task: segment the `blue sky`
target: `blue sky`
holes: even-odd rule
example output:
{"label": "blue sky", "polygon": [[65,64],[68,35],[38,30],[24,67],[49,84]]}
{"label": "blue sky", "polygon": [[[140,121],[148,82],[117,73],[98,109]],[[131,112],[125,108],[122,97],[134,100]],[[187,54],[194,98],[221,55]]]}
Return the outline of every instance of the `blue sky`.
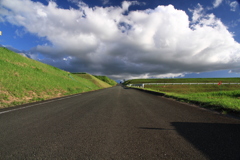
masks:
{"label": "blue sky", "polygon": [[135,1],[107,0],[90,0],[86,1],[74,0],[56,0],[52,1],[46,0],[0,0],[0,30],[3,34],[0,38],[0,45],[11,49],[19,53],[23,53],[27,56],[34,59],[54,66],[70,72],[87,72],[93,74],[106,75],[114,79],[147,78],[162,78],[185,77],[189,78],[198,77],[240,77],[240,14],[239,1],[231,0],[142,0]]}

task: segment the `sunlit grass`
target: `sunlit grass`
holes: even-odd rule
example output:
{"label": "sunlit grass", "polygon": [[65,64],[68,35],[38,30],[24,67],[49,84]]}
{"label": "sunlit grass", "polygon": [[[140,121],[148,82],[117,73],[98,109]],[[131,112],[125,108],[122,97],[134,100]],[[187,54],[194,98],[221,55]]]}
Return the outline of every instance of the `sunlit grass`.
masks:
{"label": "sunlit grass", "polygon": [[[85,92],[99,89],[107,87],[110,87],[110,85],[103,86],[97,85],[90,80],[64,71],[52,66],[44,64],[34,60],[24,57],[9,50],[5,48],[0,48],[0,66],[1,70],[0,75],[0,108],[2,107],[11,106],[24,103],[37,101],[67,95]],[[105,83],[103,82],[99,82],[100,84]]]}
{"label": "sunlit grass", "polygon": [[[215,85],[209,84],[205,85],[199,84],[201,85],[189,85],[183,84],[185,85],[144,85],[144,89],[149,90],[160,92],[165,94],[166,96],[175,98],[181,101],[198,104],[204,107],[221,110],[224,112],[240,112],[240,85],[228,85],[230,84]],[[129,82],[140,83],[217,83],[221,81],[225,83],[240,83],[240,78],[191,78],[189,79],[159,79],[137,80],[133,80]]]}
{"label": "sunlit grass", "polygon": [[145,83],[217,83],[221,81],[223,83],[240,83],[240,78],[174,78],[170,79],[138,79],[128,80],[124,83],[126,84],[130,84]]}

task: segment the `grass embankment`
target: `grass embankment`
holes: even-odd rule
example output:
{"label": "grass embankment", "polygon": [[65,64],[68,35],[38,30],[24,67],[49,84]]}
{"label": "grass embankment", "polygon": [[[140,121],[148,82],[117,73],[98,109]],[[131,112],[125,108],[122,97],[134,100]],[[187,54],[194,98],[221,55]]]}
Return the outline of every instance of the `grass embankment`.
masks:
{"label": "grass embankment", "polygon": [[88,79],[90,78],[83,77],[64,71],[52,66],[24,57],[5,48],[0,47],[0,66],[1,70],[0,75],[0,108],[12,106],[26,103],[44,100],[62,96],[85,92],[89,91],[96,90],[103,88],[110,87],[111,86],[99,80],[92,76],[93,80]]}
{"label": "grass embankment", "polygon": [[94,76],[102,81],[107,83],[111,85],[112,86],[113,86],[117,85],[117,82],[111,79],[106,76],[100,76],[94,75]]}
{"label": "grass embankment", "polygon": [[[240,85],[229,85],[225,84],[223,85],[144,85],[145,89],[163,93],[168,97],[171,97],[183,101],[198,104],[204,107],[223,111],[224,112],[235,112],[240,113]],[[143,81],[145,80],[135,80],[132,82],[139,83],[193,83],[218,83],[220,80],[224,83],[240,83],[240,78],[201,78],[199,79],[195,78],[189,79],[154,79],[153,81],[149,80]]]}
{"label": "grass embankment", "polygon": [[89,80],[90,81],[96,85],[100,87],[106,88],[109,87],[113,86],[104,81],[100,80],[94,76],[87,73],[73,73],[73,74],[85,79]]}

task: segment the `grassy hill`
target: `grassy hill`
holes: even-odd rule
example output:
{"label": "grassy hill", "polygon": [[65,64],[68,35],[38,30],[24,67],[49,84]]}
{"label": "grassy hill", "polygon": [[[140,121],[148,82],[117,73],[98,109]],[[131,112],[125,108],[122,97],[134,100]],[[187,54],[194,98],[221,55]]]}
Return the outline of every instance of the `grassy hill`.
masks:
{"label": "grassy hill", "polygon": [[116,85],[117,83],[117,82],[111,79],[106,76],[100,76],[94,75],[94,76],[102,81],[103,81],[111,85],[112,86]]}
{"label": "grassy hill", "polygon": [[104,88],[110,87],[110,85],[98,79],[93,76],[88,74],[84,75],[78,75],[67,72],[46,64],[30,59],[18,54],[11,51],[5,48],[0,47],[0,66],[1,70],[0,75],[0,108],[17,105],[25,103],[43,100],[73,94],[96,90]]}
{"label": "grassy hill", "polygon": [[100,87],[107,88],[107,87],[111,87],[112,85],[104,81],[100,80],[94,76],[87,73],[73,73],[73,74],[85,79],[86,79],[90,81],[96,85]]}

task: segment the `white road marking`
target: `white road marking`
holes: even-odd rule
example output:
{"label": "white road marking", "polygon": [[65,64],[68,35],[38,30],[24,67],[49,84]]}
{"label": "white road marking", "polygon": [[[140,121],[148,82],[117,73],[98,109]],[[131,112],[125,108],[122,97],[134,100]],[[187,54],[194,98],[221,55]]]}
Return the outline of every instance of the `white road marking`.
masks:
{"label": "white road marking", "polygon": [[70,98],[75,97],[80,95],[82,94],[78,94],[76,95],[70,96],[63,98],[52,100],[45,102],[35,104],[23,107],[9,110],[0,112],[0,115],[6,113],[15,111],[24,109],[29,108],[35,106],[44,104],[57,101]]}

